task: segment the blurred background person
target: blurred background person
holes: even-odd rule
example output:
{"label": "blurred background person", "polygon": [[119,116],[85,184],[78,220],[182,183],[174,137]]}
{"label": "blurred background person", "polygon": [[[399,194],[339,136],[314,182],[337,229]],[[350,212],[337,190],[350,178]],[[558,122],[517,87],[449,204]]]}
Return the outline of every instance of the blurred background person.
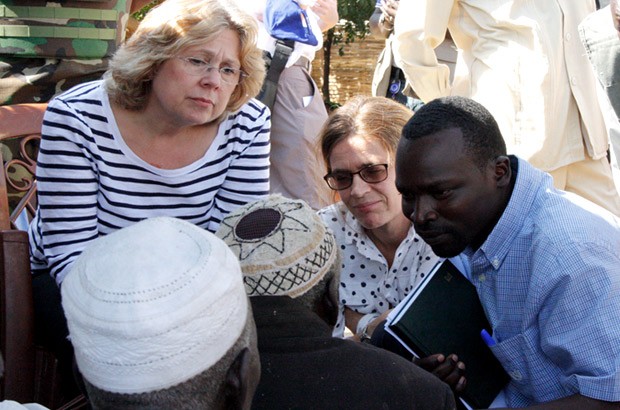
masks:
{"label": "blurred background person", "polygon": [[319,209],[331,203],[329,189],[319,182],[324,171],[315,161],[315,147],[319,132],[328,115],[319,87],[311,76],[311,67],[317,51],[321,50],[323,43],[323,32],[333,27],[338,21],[337,0],[296,1],[292,0],[236,0],[254,15],[259,24],[259,47],[264,51],[269,66],[260,99],[271,108],[271,152],[270,193],[279,193],[292,199],[303,199],[315,209]]}
{"label": "blurred background person", "polygon": [[[553,176],[556,188],[576,193],[620,216],[620,197],[614,183],[608,158],[609,138],[597,96],[596,83],[583,46],[579,39],[578,24],[596,8],[594,0],[566,0],[550,1],[502,0],[491,2],[472,0],[408,0],[402,2],[395,20],[394,50],[397,65],[403,69],[406,79],[420,98],[426,102],[441,96],[458,95],[473,98],[489,109],[498,122],[510,152],[515,153]],[[454,82],[450,83],[448,67],[438,63],[435,49],[444,39],[447,28],[459,50]]]}
{"label": "blurred background person", "polygon": [[599,94],[599,100],[605,114],[605,119],[609,130],[611,147],[610,152],[616,186],[620,186],[620,169],[618,165],[618,158],[620,158],[620,124],[619,120],[620,114],[620,11],[617,0],[599,2],[601,6],[607,5],[587,16],[579,25],[579,33],[599,85],[598,90],[603,90]]}
{"label": "blurred background person", "polygon": [[[414,111],[423,103],[407,83],[403,71],[396,65],[392,48],[394,21],[399,4],[399,0],[378,0],[374,11],[369,20],[370,31],[376,38],[385,39],[385,46],[378,58],[375,69],[372,82],[372,96],[384,96],[398,101]],[[457,55],[456,48],[448,32],[446,38],[436,49],[438,61],[442,64],[446,64],[450,69],[450,78],[453,79],[454,71]]]}

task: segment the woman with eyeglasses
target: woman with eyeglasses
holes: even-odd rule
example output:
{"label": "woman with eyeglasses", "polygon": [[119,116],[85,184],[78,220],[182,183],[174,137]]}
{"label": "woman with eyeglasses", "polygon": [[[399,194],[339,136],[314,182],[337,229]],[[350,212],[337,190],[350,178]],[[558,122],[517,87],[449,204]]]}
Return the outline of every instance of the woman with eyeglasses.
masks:
{"label": "woman with eyeglasses", "polygon": [[339,289],[340,313],[333,335],[342,337],[346,326],[362,341],[368,340],[378,324],[384,320],[388,312],[406,296],[440,260],[415,232],[410,222],[402,213],[400,195],[395,186],[394,162],[396,150],[402,129],[411,116],[411,111],[395,101],[382,97],[358,97],[350,100],[330,116],[320,134],[320,147],[322,156],[328,171],[324,178],[329,187],[340,196],[341,201],[320,210],[319,215],[334,232],[342,254],[341,284]]}
{"label": "woman with eyeglasses", "polygon": [[[29,230],[35,302],[45,305],[39,310],[55,317],[40,320],[53,335],[44,337],[46,342],[66,343],[66,326],[62,312],[48,313],[60,308],[58,291],[51,278],[60,285],[78,256],[94,239],[147,218],[159,216],[178,217],[214,233],[225,215],[240,206],[269,195],[269,112],[263,104],[252,98],[258,94],[264,75],[263,55],[256,45],[257,25],[254,19],[227,0],[167,0],[148,13],[134,34],[114,55],[103,80],[82,84],[53,99],[45,113],[37,171],[39,208]],[[52,296],[39,296],[46,291]]]}
{"label": "woman with eyeglasses", "polygon": [[33,271],[49,270],[59,285],[77,255],[95,238],[149,217],[165,215],[183,219],[214,232],[224,216],[239,206],[266,196],[269,191],[269,113],[263,104],[250,98],[258,93],[265,72],[261,51],[256,46],[257,27],[254,19],[226,0],[167,0],[149,12],[131,38],[117,51],[103,80],[82,84],[52,100],[45,114],[37,173],[40,206],[30,230],[33,247]]}

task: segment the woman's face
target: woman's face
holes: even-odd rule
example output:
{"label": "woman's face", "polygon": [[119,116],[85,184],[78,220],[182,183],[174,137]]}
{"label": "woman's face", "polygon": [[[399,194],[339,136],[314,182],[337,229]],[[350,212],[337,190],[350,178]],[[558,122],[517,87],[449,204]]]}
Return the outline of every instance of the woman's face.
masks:
{"label": "woman's face", "polygon": [[[147,110],[154,110],[162,120],[181,127],[211,123],[223,113],[227,106],[231,96],[237,85],[224,82],[219,70],[224,67],[235,69],[240,69],[240,39],[238,33],[230,29],[226,29],[212,40],[201,45],[188,48],[181,51],[178,56],[169,59],[162,64],[154,78],[147,105]],[[196,66],[204,66],[204,62],[215,68],[209,71],[197,69]]]}
{"label": "woman's face", "polygon": [[329,157],[329,163],[331,172],[339,171],[356,172],[365,166],[377,164],[389,164],[387,180],[373,184],[365,182],[359,175],[354,175],[352,185],[348,188],[338,191],[342,201],[365,229],[370,230],[379,228],[402,217],[401,199],[395,185],[395,173],[393,161],[388,152],[377,138],[370,138],[357,135],[352,135],[341,141],[334,146]]}

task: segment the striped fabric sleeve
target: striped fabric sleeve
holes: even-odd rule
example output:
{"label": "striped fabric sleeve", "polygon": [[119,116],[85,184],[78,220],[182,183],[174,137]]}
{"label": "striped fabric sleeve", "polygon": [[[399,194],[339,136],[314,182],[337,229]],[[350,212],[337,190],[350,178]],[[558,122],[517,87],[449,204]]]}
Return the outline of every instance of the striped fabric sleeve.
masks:
{"label": "striped fabric sleeve", "polygon": [[39,202],[38,227],[40,236],[39,249],[45,256],[47,267],[60,283],[57,275],[79,255],[89,242],[98,236],[97,217],[98,176],[92,153],[86,148],[85,141],[91,138],[90,130],[73,109],[61,101],[55,101],[50,103],[43,122],[41,144],[37,164],[38,198]]}

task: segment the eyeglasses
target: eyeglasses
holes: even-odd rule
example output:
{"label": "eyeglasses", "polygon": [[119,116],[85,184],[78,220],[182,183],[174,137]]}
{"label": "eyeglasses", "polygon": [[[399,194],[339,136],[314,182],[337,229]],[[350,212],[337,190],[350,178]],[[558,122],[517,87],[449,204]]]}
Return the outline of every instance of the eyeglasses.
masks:
{"label": "eyeglasses", "polygon": [[336,190],[343,190],[352,186],[354,175],[359,175],[362,180],[368,183],[373,184],[381,182],[387,179],[388,175],[388,164],[372,164],[374,165],[369,165],[362,168],[356,172],[339,171],[327,173],[323,178],[331,189]]}
{"label": "eyeglasses", "polygon": [[183,65],[187,73],[194,76],[203,76],[215,70],[219,72],[222,83],[223,82],[230,85],[236,85],[242,82],[247,75],[245,72],[240,69],[226,66],[219,68],[197,57],[176,57],[186,63]]}

